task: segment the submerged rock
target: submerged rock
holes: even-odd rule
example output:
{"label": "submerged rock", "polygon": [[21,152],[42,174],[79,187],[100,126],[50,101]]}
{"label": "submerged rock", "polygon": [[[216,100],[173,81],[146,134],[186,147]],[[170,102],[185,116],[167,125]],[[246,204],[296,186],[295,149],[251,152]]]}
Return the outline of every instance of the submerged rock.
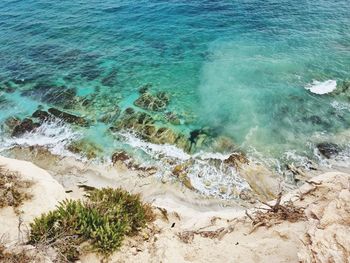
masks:
{"label": "submerged rock", "polygon": [[116,85],[117,81],[117,71],[116,69],[112,69],[112,71],[108,73],[105,77],[102,78],[101,83],[105,86],[107,86],[112,87]]}
{"label": "submerged rock", "polygon": [[18,137],[28,132],[32,132],[33,131],[41,125],[38,123],[34,123],[33,120],[26,118],[17,125],[15,127],[13,130],[12,135],[14,137]]}
{"label": "submerged rock", "polygon": [[59,110],[55,108],[51,108],[47,111],[51,114],[57,118],[58,118],[68,123],[83,126],[87,126],[88,124],[88,123],[84,118],[67,113]]}
{"label": "submerged rock", "polygon": [[145,92],[133,103],[137,106],[144,109],[152,111],[161,111],[165,109],[169,102],[169,98],[167,94],[164,92],[159,92],[155,95],[153,95],[147,92]]}
{"label": "submerged rock", "polygon": [[22,92],[22,95],[31,97],[39,100],[46,103],[56,105],[65,108],[72,108],[76,106],[76,91],[74,88],[70,88],[63,86],[59,86],[39,83],[35,85],[32,89]]}
{"label": "submerged rock", "polygon": [[148,91],[152,86],[152,84],[148,84],[141,86],[139,89],[139,93],[142,94],[149,92]]}
{"label": "submerged rock", "polygon": [[316,145],[317,148],[322,155],[329,159],[338,155],[340,151],[340,147],[337,144],[324,142],[325,143],[320,143]]}
{"label": "submerged rock", "polygon": [[87,158],[88,159],[93,159],[99,156],[103,151],[99,146],[92,142],[85,139],[83,139],[81,140],[75,141],[68,145],[67,149],[72,152],[77,154],[81,154]]}
{"label": "submerged rock", "polygon": [[121,111],[119,107],[117,105],[115,109],[115,110],[111,112],[109,112],[105,114],[101,117],[100,117],[99,121],[100,121],[104,123],[111,123],[116,121],[120,115]]}
{"label": "submerged rock", "polygon": [[165,115],[166,120],[170,122],[170,123],[174,125],[178,125],[182,124],[180,122],[180,120],[176,114],[172,112],[167,112]]}

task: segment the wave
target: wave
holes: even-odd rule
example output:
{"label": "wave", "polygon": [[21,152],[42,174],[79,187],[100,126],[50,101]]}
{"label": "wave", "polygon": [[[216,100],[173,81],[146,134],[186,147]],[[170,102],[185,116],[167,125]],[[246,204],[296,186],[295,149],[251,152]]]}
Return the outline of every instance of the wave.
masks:
{"label": "wave", "polygon": [[58,121],[56,122],[46,122],[41,125],[35,132],[27,133],[20,137],[10,137],[5,135],[1,136],[0,145],[0,152],[17,146],[39,146],[47,148],[51,152],[58,155],[63,156],[73,156],[81,160],[81,158],[67,150],[66,147],[69,143],[82,137],[81,133],[74,131],[68,126],[62,122]]}
{"label": "wave", "polygon": [[306,89],[315,94],[323,95],[324,94],[330,93],[336,89],[337,85],[337,84],[336,80],[329,80],[322,82],[314,80],[313,81],[311,84],[306,85],[305,89]]}

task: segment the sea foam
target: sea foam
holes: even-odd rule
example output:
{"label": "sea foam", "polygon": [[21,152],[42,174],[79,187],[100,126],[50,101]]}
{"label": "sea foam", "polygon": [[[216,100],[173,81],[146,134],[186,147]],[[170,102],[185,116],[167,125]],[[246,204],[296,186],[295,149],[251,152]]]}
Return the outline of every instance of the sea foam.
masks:
{"label": "sea foam", "polygon": [[311,84],[309,84],[304,88],[306,89],[313,93],[321,95],[329,93],[335,90],[337,85],[337,84],[336,80],[329,80],[322,82],[314,80]]}

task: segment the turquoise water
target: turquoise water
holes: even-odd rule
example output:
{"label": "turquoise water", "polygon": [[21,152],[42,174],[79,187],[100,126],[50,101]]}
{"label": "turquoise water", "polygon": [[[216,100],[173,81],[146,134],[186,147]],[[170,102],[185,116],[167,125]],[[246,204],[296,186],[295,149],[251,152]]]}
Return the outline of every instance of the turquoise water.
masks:
{"label": "turquoise water", "polygon": [[[239,148],[254,156],[279,161],[291,157],[318,160],[313,151],[315,143],[332,138],[350,129],[350,101],[343,96],[313,94],[305,88],[314,81],[335,80],[339,83],[350,79],[350,2],[346,0],[329,1],[321,0],[302,0],[174,1],[107,1],[1,0],[0,5],[0,78],[3,84],[10,81],[16,92],[1,95],[9,101],[1,109],[1,119],[14,115],[23,117],[32,113],[39,105],[63,107],[64,101],[42,101],[42,91],[34,88],[36,84],[41,83],[58,86],[61,90],[74,88],[78,98],[92,98],[93,106],[88,109],[81,107],[70,110],[96,121],[104,112],[113,111],[118,104],[122,109],[132,106],[138,95],[139,86],[152,83],[152,91],[167,91],[170,96],[169,111],[175,112],[181,119],[181,125],[174,128],[188,135],[191,130],[203,127],[211,127],[221,135],[229,136]],[[121,143],[108,133],[108,127],[97,122],[90,130],[81,132],[101,145],[109,153]]]}

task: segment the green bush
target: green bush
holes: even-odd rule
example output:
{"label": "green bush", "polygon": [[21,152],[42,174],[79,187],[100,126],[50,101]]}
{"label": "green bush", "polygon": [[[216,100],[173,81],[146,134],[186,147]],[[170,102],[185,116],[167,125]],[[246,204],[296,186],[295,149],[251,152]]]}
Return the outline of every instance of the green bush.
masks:
{"label": "green bush", "polygon": [[83,243],[88,245],[83,248],[107,256],[114,252],[120,247],[125,236],[136,234],[138,230],[145,226],[146,223],[153,220],[153,214],[150,206],[141,202],[139,195],[133,195],[121,189],[104,188],[100,190],[96,189],[89,192],[85,201],[66,200],[60,203],[57,209],[41,216],[35,219],[31,225],[30,238],[30,244],[43,244],[51,246],[56,249],[62,260],[71,261],[78,259]]}

